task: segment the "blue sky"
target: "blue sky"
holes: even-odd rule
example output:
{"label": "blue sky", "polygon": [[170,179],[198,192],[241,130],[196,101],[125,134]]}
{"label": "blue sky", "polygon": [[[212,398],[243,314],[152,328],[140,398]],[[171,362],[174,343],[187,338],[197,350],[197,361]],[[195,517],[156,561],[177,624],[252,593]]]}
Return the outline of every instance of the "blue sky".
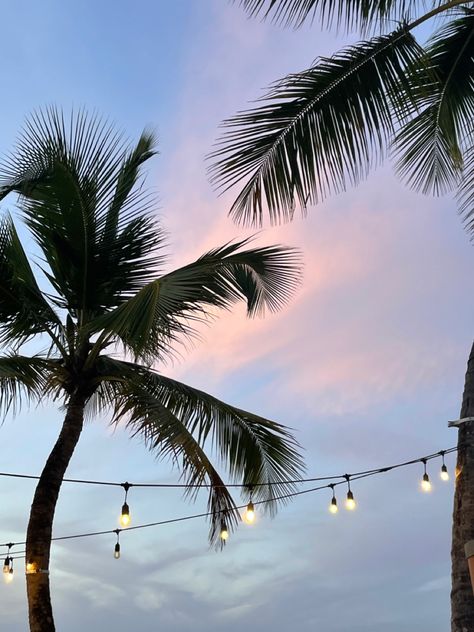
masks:
{"label": "blue sky", "polygon": [[[281,313],[261,321],[246,321],[242,306],[202,332],[205,340],[165,372],[240,406],[295,427],[305,451],[309,473],[316,475],[364,469],[429,453],[455,444],[456,438],[446,421],[458,416],[465,366],[472,337],[471,249],[452,200],[423,198],[404,189],[386,164],[361,186],[312,209],[307,220],[261,233],[261,243],[283,242],[301,247],[305,258],[305,283],[291,305]],[[201,521],[123,534],[121,561],[112,559],[114,539],[108,536],[53,545],[51,576],[57,630],[76,632],[86,629],[143,630],[233,632],[250,625],[254,632],[308,632],[317,626],[327,631],[442,632],[449,622],[449,562],[452,486],[437,481],[432,495],[419,494],[420,467],[360,482],[354,489],[360,507],[352,514],[328,515],[329,494],[307,495],[282,510],[274,521],[262,516],[253,529],[242,527],[220,555],[207,547],[207,525]],[[170,235],[170,264],[176,266],[233,237],[247,234],[227,219],[230,196],[217,197],[206,179],[204,159],[216,137],[219,121],[259,95],[263,86],[286,73],[309,65],[317,55],[332,53],[341,43],[316,27],[295,32],[248,20],[236,5],[223,0],[175,0],[83,3],[19,2],[4,8],[2,116],[0,122],[0,153],[8,153],[26,114],[48,103],[97,109],[134,138],[146,125],[158,130],[161,154],[151,164],[148,183],[160,196],[157,211]],[[138,440],[130,440],[123,429],[112,431],[104,420],[89,421],[69,470],[69,476],[110,480],[175,481],[178,474],[155,460]],[[61,412],[47,406],[9,417],[0,429],[2,446],[1,471],[39,473],[61,425]],[[119,490],[63,486],[55,523],[55,535],[115,528],[122,497]],[[131,490],[130,503],[135,524],[200,512],[205,506],[204,495],[191,507],[172,491]],[[22,540],[34,487],[30,482],[1,479],[2,508],[1,542]],[[12,585],[0,588],[3,623],[10,632],[24,632],[26,624],[25,588],[20,572]]]}

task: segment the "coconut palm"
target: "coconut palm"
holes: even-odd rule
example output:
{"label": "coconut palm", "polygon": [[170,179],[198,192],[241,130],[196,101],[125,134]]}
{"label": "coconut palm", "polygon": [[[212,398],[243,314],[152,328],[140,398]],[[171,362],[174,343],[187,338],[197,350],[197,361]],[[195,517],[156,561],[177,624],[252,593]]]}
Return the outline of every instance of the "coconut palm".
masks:
{"label": "coconut palm", "polygon": [[[319,24],[352,31],[360,27],[365,39],[328,57],[319,58],[311,68],[276,81],[257,107],[241,112],[224,122],[224,132],[212,156],[211,177],[216,186],[226,190],[239,183],[239,192],[230,211],[236,221],[260,225],[267,216],[272,223],[292,220],[298,208],[304,215],[307,207],[362,181],[375,166],[388,156],[393,157],[398,175],[412,188],[425,194],[438,195],[455,191],[468,233],[474,234],[474,2],[457,0],[240,0],[249,13],[297,27],[316,16]],[[474,630],[474,602],[462,546],[474,537],[474,432],[473,421],[460,428],[452,546],[452,631]],[[461,417],[474,417],[474,346],[467,371]],[[430,36],[423,44],[416,40],[417,28],[435,19]]]}
{"label": "coconut palm", "polygon": [[[299,252],[280,246],[252,247],[245,241],[229,243],[208,252],[189,265],[164,273],[164,236],[152,213],[153,200],[143,187],[142,166],[155,153],[153,135],[144,132],[135,146],[128,146],[111,126],[81,111],[66,119],[54,108],[33,115],[27,123],[16,148],[1,169],[1,196],[16,192],[20,217],[32,238],[38,262],[34,270],[22,246],[12,218],[6,214],[0,223],[0,341],[5,349],[0,361],[0,402],[5,412],[20,400],[43,401],[48,398],[64,403],[64,424],[38,481],[28,524],[26,550],[30,631],[49,632],[54,630],[48,575],[49,564],[53,517],[63,477],[80,436],[85,412],[110,413],[114,424],[123,423],[133,435],[141,435],[156,456],[171,458],[189,485],[209,484],[210,540],[216,543],[223,512],[229,529],[235,527],[240,517],[235,503],[206,449],[214,444],[219,461],[225,464],[231,481],[256,485],[254,494],[275,510],[277,498],[294,488],[285,481],[300,476],[302,464],[295,439],[286,427],[225,403],[208,394],[165,376],[153,367],[178,352],[176,345],[195,336],[196,323],[214,315],[217,308],[229,309],[236,301],[245,300],[249,317],[277,310],[285,304],[300,280]],[[32,348],[32,341],[38,341],[35,355],[22,355]]]}

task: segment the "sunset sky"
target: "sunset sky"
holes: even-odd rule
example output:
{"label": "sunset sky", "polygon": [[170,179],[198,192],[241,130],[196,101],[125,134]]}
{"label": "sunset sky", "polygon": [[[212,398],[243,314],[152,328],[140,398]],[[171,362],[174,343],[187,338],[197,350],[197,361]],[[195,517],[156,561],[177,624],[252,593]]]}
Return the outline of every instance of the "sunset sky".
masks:
{"label": "sunset sky", "polygon": [[[203,339],[176,364],[155,368],[242,408],[294,427],[304,450],[309,476],[332,475],[387,465],[454,446],[457,434],[446,423],[458,417],[466,362],[473,336],[472,248],[451,199],[424,198],[409,191],[394,177],[388,162],[359,187],[309,210],[308,218],[279,228],[265,228],[257,238],[260,244],[283,243],[301,248],[305,259],[304,284],[286,310],[261,320],[248,321],[242,304],[202,331]],[[357,511],[328,514],[329,491],[305,495],[282,509],[274,520],[260,516],[255,527],[242,526],[221,554],[208,547],[206,521],[200,520],[121,534],[122,559],[113,560],[113,535],[53,544],[51,582],[57,629],[62,632],[91,630],[189,632],[288,632],[347,632],[445,632],[449,623],[450,528],[453,486],[439,481],[440,462],[430,463],[434,492],[420,494],[421,465],[355,483]],[[133,139],[147,126],[158,131],[160,155],[151,160],[147,183],[158,195],[157,213],[169,235],[170,268],[176,267],[235,237],[249,235],[227,217],[233,194],[217,197],[206,177],[205,157],[219,133],[219,122],[259,96],[270,81],[310,65],[318,55],[329,55],[344,43],[341,37],[319,31],[318,23],[295,32],[247,18],[237,4],[226,0],[114,0],[70,2],[21,0],[3,5],[1,154],[11,150],[25,116],[35,108],[53,103],[66,108],[83,105],[110,118]],[[68,472],[68,477],[137,482],[174,482],[179,476],[167,463],[158,463],[140,441],[96,418],[88,422]],[[52,404],[21,412],[0,426],[0,472],[39,473],[60,429],[61,413]],[[115,528],[123,498],[122,489],[63,485],[55,520],[55,536]],[[132,489],[129,498],[135,525],[206,511],[205,493],[191,506],[176,491]],[[24,540],[34,482],[0,478],[1,517],[0,542]],[[1,627],[9,632],[25,632],[27,617],[25,586],[20,563],[14,584],[0,587]],[[2,206],[15,212],[13,198]],[[446,459],[452,474],[454,460]]]}

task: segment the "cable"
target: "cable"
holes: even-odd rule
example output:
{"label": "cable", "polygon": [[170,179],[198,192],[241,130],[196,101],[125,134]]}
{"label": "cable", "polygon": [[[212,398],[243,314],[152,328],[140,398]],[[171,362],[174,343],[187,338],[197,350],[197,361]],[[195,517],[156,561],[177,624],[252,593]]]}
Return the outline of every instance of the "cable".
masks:
{"label": "cable", "polygon": [[[447,454],[458,451],[456,447],[452,447],[426,456],[381,468],[363,471],[352,474],[347,474],[334,477],[306,479],[301,482],[309,482],[323,480],[333,480],[338,477],[342,480],[311,488],[288,493],[268,499],[260,500],[253,503],[255,505],[263,505],[267,503],[284,500],[325,489],[329,489],[334,490],[335,486],[347,484],[349,480],[352,482],[418,463],[424,463],[435,458],[443,457]],[[170,524],[182,522],[199,518],[204,518],[223,513],[228,510],[223,510],[219,512],[207,512],[149,523],[142,524],[120,529],[114,529],[75,534],[51,538],[51,541],[61,541],[103,535],[115,534]],[[22,542],[10,543],[1,543],[0,547],[5,547],[22,546],[26,545],[26,541]],[[235,506],[236,510],[246,509],[247,505]],[[124,486],[121,483],[116,485]],[[240,485],[237,487],[244,487]]]}
{"label": "cable", "polygon": [[[189,484],[181,483],[135,483],[123,482],[125,483],[107,481],[64,478],[62,482],[80,484],[104,486],[147,488],[175,488],[180,489],[201,488],[205,489],[223,487],[229,488],[268,487],[285,484],[302,484],[330,480],[345,479],[347,474],[285,480],[276,482],[256,483],[232,483],[220,485],[213,485],[206,483]],[[457,447],[453,447],[426,456],[384,467],[364,471],[356,472],[350,475],[352,477],[364,474],[381,473],[420,462],[427,461],[457,451]],[[0,477],[7,477],[25,479],[39,480],[40,476],[34,475],[20,474],[4,472],[0,472]]]}

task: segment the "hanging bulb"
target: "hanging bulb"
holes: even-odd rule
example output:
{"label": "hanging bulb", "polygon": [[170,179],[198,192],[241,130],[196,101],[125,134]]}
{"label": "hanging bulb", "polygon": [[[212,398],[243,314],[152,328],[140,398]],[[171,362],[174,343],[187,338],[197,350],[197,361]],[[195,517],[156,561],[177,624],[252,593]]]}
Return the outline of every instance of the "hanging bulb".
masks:
{"label": "hanging bulb", "polygon": [[128,492],[132,484],[126,482],[121,485],[125,491],[124,503],[122,507],[120,519],[120,524],[124,527],[128,527],[131,521],[129,505],[127,504],[127,500]]}
{"label": "hanging bulb", "polygon": [[423,491],[426,492],[430,492],[432,488],[432,487],[428,474],[425,472],[422,479],[421,486]]}
{"label": "hanging bulb", "polygon": [[[3,574],[8,574],[10,570],[10,566],[12,565],[13,561],[13,560],[10,555],[11,548],[15,545],[13,543],[9,543],[7,546],[8,550],[7,551],[7,555],[4,561],[3,570]],[[5,579],[6,582],[6,576],[4,579]]]}
{"label": "hanging bulb", "polygon": [[123,527],[127,527],[130,523],[131,522],[130,513],[129,507],[127,503],[125,502],[122,507],[120,519],[120,523]]}
{"label": "hanging bulb", "polygon": [[28,562],[26,565],[26,574],[33,574],[37,572],[37,568],[35,563],[33,562]]}
{"label": "hanging bulb", "polygon": [[121,529],[115,529],[114,531],[116,535],[117,539],[114,549],[114,558],[116,559],[120,559],[120,544],[119,540],[120,534]]}
{"label": "hanging bulb", "polygon": [[10,558],[10,564],[8,572],[4,574],[4,579],[5,583],[9,584],[10,583],[13,581],[13,573],[14,575],[13,566],[13,558]]}
{"label": "hanging bulb", "polygon": [[441,451],[440,454],[442,457],[442,465],[440,474],[440,478],[444,481],[449,481],[449,475],[447,467],[445,463],[445,451]]}
{"label": "hanging bulb", "polygon": [[329,486],[332,490],[332,497],[331,502],[329,506],[329,509],[330,513],[335,514],[338,512],[337,500],[335,496],[334,485],[334,484],[329,485]]}
{"label": "hanging bulb", "polygon": [[424,492],[430,492],[432,488],[431,483],[429,477],[427,473],[427,465],[426,467],[427,462],[426,459],[422,459],[422,462],[424,466],[424,472],[423,477],[421,483],[421,487]]}
{"label": "hanging bulb", "polygon": [[256,514],[253,502],[253,497],[252,499],[254,487],[253,483],[246,486],[250,497],[249,502],[246,508],[243,518],[244,522],[248,524],[253,524],[256,518]]}
{"label": "hanging bulb", "polygon": [[247,506],[244,516],[244,520],[247,524],[251,524],[254,523],[255,519],[255,511],[254,506],[252,501],[250,501]]}
{"label": "hanging bulb", "polygon": [[351,490],[349,490],[347,494],[346,503],[345,502],[346,509],[350,510],[351,511],[356,509],[356,502],[355,502],[353,494]]}
{"label": "hanging bulb", "polygon": [[351,491],[350,482],[350,475],[347,474],[343,477],[347,480],[348,490],[346,499],[345,506],[347,510],[351,511],[355,510],[356,506],[356,503],[354,499],[353,492]]}
{"label": "hanging bulb", "polygon": [[221,525],[220,537],[223,542],[227,541],[229,537],[229,533],[225,521],[223,521],[222,520]]}

